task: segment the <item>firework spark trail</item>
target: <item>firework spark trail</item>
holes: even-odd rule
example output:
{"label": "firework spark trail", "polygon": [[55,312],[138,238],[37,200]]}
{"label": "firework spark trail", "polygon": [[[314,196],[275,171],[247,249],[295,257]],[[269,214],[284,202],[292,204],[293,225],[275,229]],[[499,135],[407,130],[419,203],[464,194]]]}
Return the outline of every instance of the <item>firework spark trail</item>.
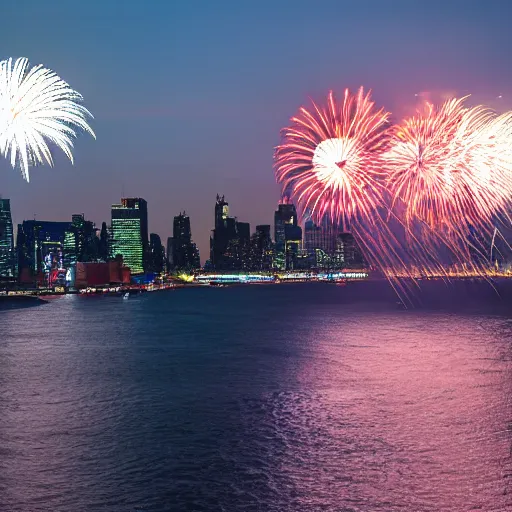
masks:
{"label": "firework spark trail", "polygon": [[[283,190],[291,194],[303,216],[308,213],[318,225],[325,216],[345,231],[351,231],[363,250],[369,263],[379,269],[388,277],[390,269],[406,272],[406,267],[397,249],[398,243],[382,215],[388,210],[385,201],[385,179],[383,154],[390,148],[389,113],[383,109],[377,110],[369,93],[365,93],[362,86],[355,95],[346,90],[340,105],[330,91],[325,108],[313,103],[311,110],[302,107],[297,115],[291,119],[291,125],[282,131],[282,142],[276,149],[274,159],[276,178]],[[394,282],[395,286],[399,288],[401,283]]]}
{"label": "firework spark trail", "polygon": [[387,173],[387,186],[392,196],[392,205],[400,203],[404,209],[402,221],[409,234],[419,229],[418,239],[421,243],[412,243],[417,260],[422,261],[425,245],[446,246],[460,263],[471,261],[471,250],[480,251],[484,248],[469,241],[469,235],[473,231],[484,240],[492,235],[496,218],[506,216],[512,196],[512,163],[510,142],[512,138],[512,113],[496,117],[491,111],[480,106],[469,108],[464,106],[465,98],[448,100],[438,108],[428,103],[413,117],[406,119],[392,130],[392,142],[389,150],[384,157]]}
{"label": "firework spark trail", "polygon": [[79,129],[95,136],[87,121],[93,115],[79,103],[83,97],[52,71],[40,65],[29,68],[28,59],[22,58],[15,61],[10,59],[0,62],[0,153],[8,159],[13,167],[19,164],[23,176],[28,182],[29,178],[28,168],[32,165],[47,163],[53,166],[53,159],[47,142],[50,141],[63,151],[73,163],[73,141]]}
{"label": "firework spark trail", "polygon": [[[370,264],[379,269],[393,282],[393,276],[409,277],[418,272],[428,275],[451,275],[441,262],[440,253],[447,248],[455,260],[455,265],[469,275],[485,275],[486,244],[495,234],[496,223],[512,225],[509,213],[512,208],[512,112],[498,116],[482,106],[465,107],[466,98],[448,100],[436,108],[428,102],[412,117],[393,127],[388,126],[389,113],[377,108],[361,87],[355,96],[346,91],[339,105],[331,91],[324,108],[314,103],[310,111],[302,107],[282,134],[282,144],[276,148],[274,161],[277,181],[293,198],[302,214],[309,214],[317,224],[326,216],[344,229],[352,231]],[[404,228],[406,245],[399,244],[388,225],[392,217]],[[473,261],[475,254],[479,254],[480,261]]]}
{"label": "firework spark trail", "polygon": [[283,142],[276,150],[275,160],[276,176],[284,189],[291,188],[295,198],[304,211],[309,209],[317,219],[327,215],[340,221],[343,226],[348,226],[355,219],[373,220],[373,212],[382,205],[380,185],[382,170],[379,164],[379,156],[387,139],[386,134],[389,114],[383,110],[376,111],[369,95],[361,88],[355,96],[345,91],[344,100],[338,109],[333,93],[329,94],[327,107],[322,109],[313,103],[312,113],[302,107],[298,115],[292,118],[293,125],[283,130]]}

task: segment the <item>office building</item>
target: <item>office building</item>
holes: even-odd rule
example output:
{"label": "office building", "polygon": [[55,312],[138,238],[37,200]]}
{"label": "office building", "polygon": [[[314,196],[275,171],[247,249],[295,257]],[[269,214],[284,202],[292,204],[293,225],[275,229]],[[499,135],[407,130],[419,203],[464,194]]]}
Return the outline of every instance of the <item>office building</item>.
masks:
{"label": "office building", "polygon": [[174,267],[174,260],[173,253],[174,241],[172,237],[168,237],[167,242],[167,249],[166,253],[167,259],[167,267],[168,271],[172,270]]}
{"label": "office building", "polygon": [[64,232],[64,237],[62,249],[63,263],[63,268],[71,268],[76,267],[76,265],[79,260],[79,253],[78,249],[79,245],[78,236],[76,231],[73,226],[69,226],[71,227]]}
{"label": "office building", "polygon": [[337,261],[338,268],[355,269],[365,267],[365,259],[354,237],[351,233],[341,233],[337,236],[335,258]]}
{"label": "office building", "polygon": [[302,230],[300,226],[295,226],[291,224],[285,224],[285,254],[286,270],[292,270],[297,269],[297,260],[301,246],[302,242]]}
{"label": "office building", "polygon": [[214,213],[214,227],[210,241],[210,263],[214,269],[221,270],[228,267],[227,256],[226,254],[230,238],[234,238],[236,229],[233,218],[229,222],[229,206],[224,197],[217,195]]}
{"label": "office building", "polygon": [[328,217],[324,217],[319,226],[311,220],[306,221],[305,225],[304,248],[308,256],[312,268],[325,269],[333,269],[340,268],[340,257],[338,249],[338,236],[341,232],[340,227],[332,223]]}
{"label": "office building", "polygon": [[74,214],[72,217],[72,228],[75,233],[76,243],[77,261],[84,262],[93,262],[99,260],[99,249],[100,241],[97,236],[97,230],[94,223],[91,221],[85,220],[84,214]]}
{"label": "office building", "polygon": [[[56,269],[64,269],[64,248],[71,251],[73,240],[69,237],[73,230],[73,226],[71,222],[54,222],[31,220],[18,225],[17,240],[17,256],[19,273],[28,276],[35,276],[41,273],[47,274]],[[69,256],[71,259],[75,256]]]}
{"label": "office building", "polygon": [[302,239],[302,231],[298,223],[297,213],[295,206],[288,197],[284,196],[279,204],[274,216],[275,251],[274,254],[274,268],[282,270],[286,269],[290,270],[294,268],[294,261],[298,252]]}
{"label": "office building", "polygon": [[210,241],[210,264],[213,269],[223,271],[234,271],[247,269],[250,263],[251,241],[249,223],[240,222],[235,218],[229,216],[229,206],[224,197],[217,195],[215,209],[215,224]]}
{"label": "office building", "polygon": [[118,256],[122,256],[124,265],[130,268],[132,275],[143,274],[147,265],[148,253],[148,225],[147,202],[141,198],[122,198],[120,204],[116,204],[112,205],[110,256],[113,260]]}
{"label": "office building", "polygon": [[163,246],[159,235],[154,233],[150,233],[149,253],[148,270],[156,274],[159,274],[163,272],[165,268],[165,251]]}
{"label": "office building", "polygon": [[[185,212],[181,213],[177,216],[175,216],[173,221],[172,254],[172,264],[171,268],[178,270],[185,270],[189,271],[200,267],[199,254],[197,247],[192,241],[190,218]],[[169,254],[169,240],[168,242],[168,255]]]}
{"label": "office building", "polygon": [[255,232],[251,238],[250,266],[251,270],[268,271],[272,269],[273,253],[273,248],[270,225],[258,225]]}
{"label": "office building", "polygon": [[103,222],[102,225],[98,247],[98,259],[103,262],[108,262],[110,254],[109,252],[110,242],[109,238],[109,233],[106,222]]}
{"label": "office building", "polygon": [[0,199],[0,279],[13,279],[15,276],[15,263],[14,240],[13,228],[10,204],[10,199]]}

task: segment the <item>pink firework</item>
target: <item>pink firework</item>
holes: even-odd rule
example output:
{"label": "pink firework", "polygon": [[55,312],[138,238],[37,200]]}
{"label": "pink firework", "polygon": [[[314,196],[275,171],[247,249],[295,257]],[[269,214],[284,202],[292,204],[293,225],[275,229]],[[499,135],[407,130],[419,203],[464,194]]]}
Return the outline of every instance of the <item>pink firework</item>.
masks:
{"label": "pink firework", "polygon": [[383,169],[383,154],[388,148],[390,139],[388,118],[390,114],[383,109],[377,110],[370,96],[361,87],[354,96],[346,89],[341,103],[337,102],[332,91],[328,96],[326,106],[322,107],[314,103],[311,109],[301,108],[289,127],[282,130],[282,143],[275,150],[275,165],[276,179],[283,189],[297,204],[303,216],[307,213],[319,224],[325,217],[345,231],[352,231],[368,262],[388,276],[399,269],[408,273],[397,249],[399,245],[382,216],[386,211],[385,192],[385,173]]}
{"label": "pink firework", "polygon": [[448,100],[437,108],[427,102],[416,116],[406,119],[399,125],[394,127],[391,147],[385,156],[385,167],[388,172],[388,187],[395,205],[401,205],[404,223],[409,233],[418,228],[423,246],[433,242],[446,244],[462,260],[468,260],[468,237],[472,230],[484,239],[492,233],[496,217],[506,211],[512,197],[511,118],[510,113],[497,118],[490,110],[480,106],[471,108],[463,106],[466,98]]}
{"label": "pink firework", "polygon": [[338,104],[333,93],[329,93],[325,109],[313,103],[312,109],[301,108],[289,127],[282,130],[282,143],[276,148],[275,157],[276,178],[284,190],[291,194],[303,213],[307,211],[317,223],[326,215],[347,229],[355,222],[365,221],[373,224],[376,212],[383,204],[382,173],[381,156],[386,147],[389,113],[383,109],[377,110],[369,94],[361,87],[354,96],[346,89],[342,101]]}

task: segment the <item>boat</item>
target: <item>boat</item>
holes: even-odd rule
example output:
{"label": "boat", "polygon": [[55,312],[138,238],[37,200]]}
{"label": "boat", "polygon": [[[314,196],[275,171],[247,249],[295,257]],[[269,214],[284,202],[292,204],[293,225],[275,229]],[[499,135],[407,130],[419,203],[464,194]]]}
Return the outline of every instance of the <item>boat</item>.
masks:
{"label": "boat", "polygon": [[128,300],[130,296],[130,294],[131,293],[127,292],[123,295],[123,300]]}

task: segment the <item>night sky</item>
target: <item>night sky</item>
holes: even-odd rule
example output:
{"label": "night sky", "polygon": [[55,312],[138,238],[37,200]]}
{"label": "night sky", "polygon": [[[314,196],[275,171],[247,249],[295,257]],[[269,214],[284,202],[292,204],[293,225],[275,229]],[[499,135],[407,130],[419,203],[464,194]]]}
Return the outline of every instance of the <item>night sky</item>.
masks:
{"label": "night sky", "polygon": [[309,97],[319,99],[330,89],[337,91],[362,85],[373,89],[375,101],[400,116],[413,107],[416,92],[467,94],[498,109],[512,108],[512,2],[501,0],[472,1],[368,0],[268,1],[89,0],[84,2],[20,0],[1,3],[0,57],[28,57],[33,64],[44,63],[85,96],[85,104],[96,117],[92,124],[99,140],[83,135],[76,142],[75,167],[56,151],[56,166],[33,168],[29,185],[4,160],[0,161],[0,195],[11,199],[14,223],[37,216],[40,220],[69,220],[72,213],[83,213],[98,224],[110,220],[110,206],[124,196],[141,196],[148,201],[150,231],[159,233],[163,241],[172,234],[172,217],[185,209],[191,217],[193,239],[198,243],[203,261],[207,258],[216,192],[226,195],[232,214],[252,225],[270,223],[279,195],[272,168],[273,147],[279,142],[279,130]]}

